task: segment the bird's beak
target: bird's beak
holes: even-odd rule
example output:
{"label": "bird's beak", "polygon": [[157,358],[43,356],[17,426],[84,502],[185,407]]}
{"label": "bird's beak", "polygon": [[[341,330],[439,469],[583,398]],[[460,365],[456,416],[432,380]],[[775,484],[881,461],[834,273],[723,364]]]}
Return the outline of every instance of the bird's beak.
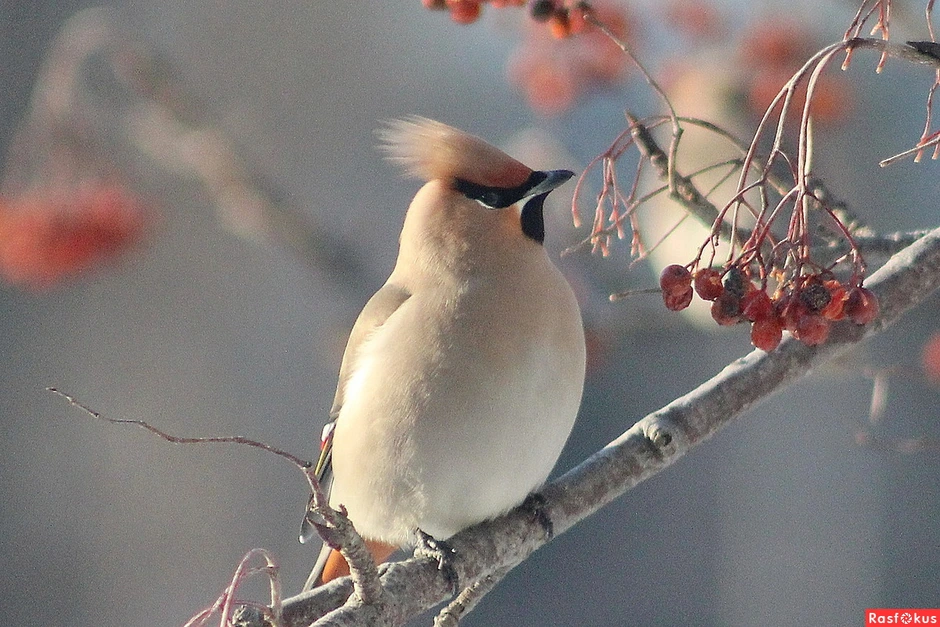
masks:
{"label": "bird's beak", "polygon": [[541,171],[547,177],[526,192],[526,197],[531,197],[550,192],[567,181],[574,176],[574,172],[567,170],[553,170],[549,171]]}

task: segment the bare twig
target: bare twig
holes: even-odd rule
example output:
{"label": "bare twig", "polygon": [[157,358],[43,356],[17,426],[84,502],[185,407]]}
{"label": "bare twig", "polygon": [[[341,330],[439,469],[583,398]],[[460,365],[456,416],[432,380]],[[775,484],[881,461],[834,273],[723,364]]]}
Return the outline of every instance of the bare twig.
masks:
{"label": "bare twig", "polygon": [[93,418],[117,425],[133,425],[144,429],[166,441],[176,444],[209,444],[228,443],[244,445],[265,450],[289,461],[303,470],[311,468],[312,462],[304,460],[286,451],[270,445],[241,436],[180,437],[169,434],[142,420],[123,419],[111,418],[103,416],[79,401],[73,396],[53,387],[46,387],[47,391],[62,397],[72,406],[81,410]]}

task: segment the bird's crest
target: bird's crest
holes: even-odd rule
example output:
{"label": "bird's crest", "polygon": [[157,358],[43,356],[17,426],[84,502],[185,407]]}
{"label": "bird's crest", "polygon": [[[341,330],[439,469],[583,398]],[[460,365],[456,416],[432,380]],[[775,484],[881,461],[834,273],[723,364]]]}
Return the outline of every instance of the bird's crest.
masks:
{"label": "bird's crest", "polygon": [[390,159],[401,164],[408,173],[425,180],[457,178],[480,185],[507,188],[515,187],[525,182],[532,173],[531,169],[480,138],[439,122],[419,116],[412,116],[404,119],[391,121],[378,134],[383,143],[382,147]]}

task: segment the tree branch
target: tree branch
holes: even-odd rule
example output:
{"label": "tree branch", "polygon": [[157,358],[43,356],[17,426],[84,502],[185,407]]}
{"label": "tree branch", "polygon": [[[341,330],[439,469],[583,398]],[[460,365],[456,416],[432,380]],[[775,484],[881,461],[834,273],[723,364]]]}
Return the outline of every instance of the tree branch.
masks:
{"label": "tree branch", "polygon": [[[863,327],[844,322],[834,326],[826,344],[809,348],[790,337],[769,354],[756,350],[726,367],[722,372],[679,399],[640,420],[613,442],[543,489],[544,511],[553,522],[556,535],[567,530],[631,488],[662,471],[748,409],[849,348],[882,331],[940,287],[940,227],[897,254],[865,282],[881,301],[881,317]],[[321,615],[316,625],[399,625],[449,597],[450,587],[434,562],[421,557],[389,565],[381,575],[388,599],[381,607],[363,605],[357,598],[324,616],[323,611],[353,590],[346,579],[284,601],[282,616],[284,627],[304,627]],[[519,507],[504,516],[469,528],[448,540],[456,552],[453,563],[461,584],[468,587],[495,572],[511,569],[549,541],[528,507]]]}

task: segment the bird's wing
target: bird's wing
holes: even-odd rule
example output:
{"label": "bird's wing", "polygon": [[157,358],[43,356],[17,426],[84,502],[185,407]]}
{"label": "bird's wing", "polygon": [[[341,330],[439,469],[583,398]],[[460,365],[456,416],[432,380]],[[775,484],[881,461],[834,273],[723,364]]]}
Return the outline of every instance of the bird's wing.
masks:
{"label": "bird's wing", "polygon": [[393,313],[411,296],[411,292],[405,288],[394,283],[387,283],[372,296],[363,309],[353,327],[347,342],[340,369],[338,383],[330,415],[335,420],[338,416],[343,404],[346,385],[355,368],[357,354],[363,343],[378,327],[382,326]]}
{"label": "bird's wing", "polygon": [[[324,426],[321,438],[320,455],[314,472],[323,491],[328,497],[332,481],[332,447],[335,424],[343,404],[345,387],[353,371],[357,354],[363,342],[393,314],[411,295],[407,289],[393,283],[387,283],[376,292],[363,309],[354,325],[349,337],[340,368],[338,384],[330,414],[332,420]],[[317,534],[316,528],[311,519],[310,505],[302,522],[300,533],[300,540],[303,544]],[[325,547],[310,578],[315,578],[323,567],[328,547]]]}

